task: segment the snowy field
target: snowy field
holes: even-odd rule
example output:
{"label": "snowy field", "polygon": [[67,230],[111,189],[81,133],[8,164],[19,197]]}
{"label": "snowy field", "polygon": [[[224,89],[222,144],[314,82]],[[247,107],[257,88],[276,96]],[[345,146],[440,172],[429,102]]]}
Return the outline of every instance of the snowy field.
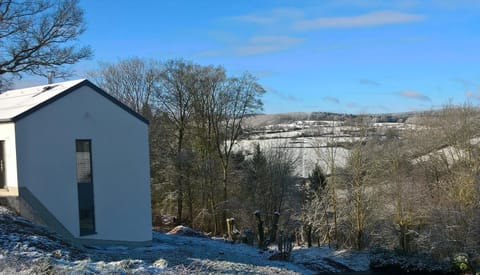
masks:
{"label": "snowy field", "polygon": [[79,248],[74,247],[57,235],[50,232],[44,227],[33,224],[27,220],[17,216],[12,212],[0,205],[0,274],[159,274],[314,274],[329,272],[342,272],[363,271],[368,269],[369,265],[367,254],[363,252],[335,251],[328,248],[294,248],[290,261],[276,261],[267,259],[277,251],[272,247],[265,251],[243,244],[232,244],[222,239],[214,239],[206,237],[189,237],[180,233],[172,234],[153,232],[153,242],[151,246],[130,249],[123,246]]}
{"label": "snowy field", "polygon": [[[300,120],[291,123],[267,124],[250,123],[246,129],[249,134],[243,139],[239,140],[235,145],[234,150],[238,152],[242,152],[248,157],[252,156],[256,144],[259,144],[262,149],[279,148],[285,148],[295,161],[295,176],[307,177],[316,164],[320,165],[323,171],[330,172],[328,167],[331,162],[331,157],[333,152],[335,164],[340,167],[345,167],[349,151],[340,145],[355,142],[361,139],[358,135],[360,128],[351,126],[344,126],[342,122],[336,121],[322,121]],[[396,129],[400,131],[411,128],[411,125],[403,123],[375,123],[372,125],[380,134],[388,129]],[[338,145],[333,148],[332,145]]]}
{"label": "snowy field", "polygon": [[259,144],[262,149],[278,148],[286,148],[295,161],[295,175],[303,177],[308,177],[308,175],[313,169],[316,164],[320,165],[324,171],[329,171],[329,156],[333,150],[335,153],[335,162],[337,166],[342,167],[345,165],[348,154],[348,150],[341,147],[331,148],[320,144],[326,144],[327,138],[302,138],[282,139],[274,138],[272,139],[258,139],[240,140],[236,145],[235,150],[243,152],[247,157],[252,156],[254,145]]}

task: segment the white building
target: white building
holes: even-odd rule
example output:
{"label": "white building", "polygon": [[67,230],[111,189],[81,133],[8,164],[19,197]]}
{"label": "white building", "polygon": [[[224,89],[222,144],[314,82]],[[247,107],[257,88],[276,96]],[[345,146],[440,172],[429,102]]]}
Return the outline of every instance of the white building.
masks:
{"label": "white building", "polygon": [[44,224],[78,243],[121,243],[132,245],[150,243],[152,236],[150,198],[149,153],[148,142],[148,122],[141,116],[87,80],[77,80],[9,91],[0,94],[0,197],[5,197],[21,214]]}

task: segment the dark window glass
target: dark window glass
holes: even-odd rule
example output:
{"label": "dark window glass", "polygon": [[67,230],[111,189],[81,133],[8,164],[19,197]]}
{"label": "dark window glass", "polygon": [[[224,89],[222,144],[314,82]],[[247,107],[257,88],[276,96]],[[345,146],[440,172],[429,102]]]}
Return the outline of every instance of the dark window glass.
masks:
{"label": "dark window glass", "polygon": [[87,235],[95,233],[95,224],[93,186],[92,175],[91,140],[76,140],[76,158],[77,180],[79,211],[80,235]]}
{"label": "dark window glass", "polygon": [[90,140],[76,140],[76,153],[77,183],[92,183],[91,163]]}
{"label": "dark window glass", "polygon": [[0,188],[5,188],[6,184],[6,175],[5,170],[6,172],[5,163],[5,153],[4,155],[5,149],[5,141],[0,141]]}

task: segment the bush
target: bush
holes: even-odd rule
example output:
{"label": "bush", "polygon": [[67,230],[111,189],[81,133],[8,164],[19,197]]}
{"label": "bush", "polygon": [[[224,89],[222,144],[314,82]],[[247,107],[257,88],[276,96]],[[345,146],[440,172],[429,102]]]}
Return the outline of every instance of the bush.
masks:
{"label": "bush", "polygon": [[468,255],[462,253],[454,256],[452,261],[453,267],[453,269],[457,272],[462,274],[466,272],[471,270],[471,267],[469,262]]}
{"label": "bush", "polygon": [[279,252],[281,256],[281,260],[287,260],[290,258],[291,252],[293,248],[293,239],[294,239],[292,234],[287,234],[283,232],[285,231],[280,231],[279,237],[278,240],[278,246]]}
{"label": "bush", "polygon": [[370,268],[375,271],[385,272],[389,274],[454,274],[450,266],[447,262],[441,262],[435,259],[430,255],[426,253],[419,253],[407,255],[394,252],[394,251],[382,249],[372,250],[370,257]]}

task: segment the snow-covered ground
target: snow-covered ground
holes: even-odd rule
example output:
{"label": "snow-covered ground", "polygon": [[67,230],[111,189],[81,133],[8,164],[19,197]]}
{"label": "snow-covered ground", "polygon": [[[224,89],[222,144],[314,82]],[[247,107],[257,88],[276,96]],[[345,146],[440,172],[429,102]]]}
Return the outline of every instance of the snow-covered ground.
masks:
{"label": "snow-covered ground", "polygon": [[314,269],[318,272],[352,272],[365,271],[369,269],[369,257],[367,252],[363,252],[347,250],[336,250],[326,247],[318,247],[314,248],[298,248],[294,249],[290,260],[295,263]]}
{"label": "snow-covered ground", "polygon": [[222,239],[214,239],[206,237],[192,237],[176,234],[153,233],[153,242],[151,246],[130,249],[122,246],[79,248],[73,246],[59,236],[50,232],[46,228],[36,225],[6,209],[0,205],[0,274],[36,274],[40,273],[63,274],[224,274],[317,274],[321,272],[360,271],[368,269],[369,259],[365,253],[342,251],[336,251],[326,248],[297,248],[293,250],[290,261],[275,261],[267,259],[276,252],[273,248],[265,251],[243,244],[232,244]]}

